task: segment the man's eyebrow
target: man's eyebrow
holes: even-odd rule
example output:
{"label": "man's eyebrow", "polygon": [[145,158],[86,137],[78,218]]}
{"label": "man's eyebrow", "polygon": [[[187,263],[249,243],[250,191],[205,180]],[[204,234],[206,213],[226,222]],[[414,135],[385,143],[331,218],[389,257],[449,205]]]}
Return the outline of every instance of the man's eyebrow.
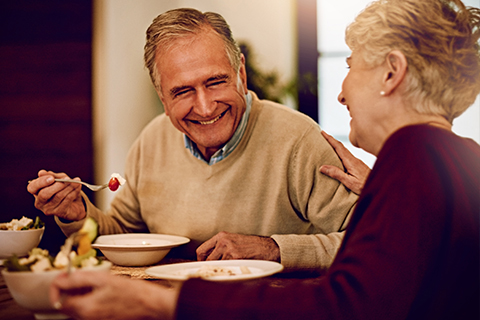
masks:
{"label": "man's eyebrow", "polygon": [[225,80],[229,78],[229,75],[225,74],[217,74],[219,75],[215,75],[209,78],[208,78],[206,82],[208,83],[209,82],[221,80]]}

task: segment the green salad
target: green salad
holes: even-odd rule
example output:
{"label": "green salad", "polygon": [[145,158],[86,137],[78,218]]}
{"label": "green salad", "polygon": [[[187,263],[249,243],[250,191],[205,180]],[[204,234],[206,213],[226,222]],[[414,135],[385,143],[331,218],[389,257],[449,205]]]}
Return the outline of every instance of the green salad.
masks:
{"label": "green salad", "polygon": [[9,222],[4,223],[0,223],[0,230],[22,230],[39,229],[44,227],[44,222],[37,216],[35,220],[23,216],[21,219],[13,219]]}
{"label": "green salad", "polygon": [[[96,256],[96,250],[90,246],[97,236],[98,232],[98,225],[96,221],[89,217],[85,222],[82,228],[77,232],[69,236],[56,256],[52,257],[47,250],[39,248],[35,248],[30,251],[28,256],[19,258],[15,255],[11,256],[3,262],[3,266],[9,271],[24,271],[41,272],[45,271],[66,269],[70,266],[74,269],[96,266],[102,262]],[[72,249],[72,246],[76,248],[76,250]]]}

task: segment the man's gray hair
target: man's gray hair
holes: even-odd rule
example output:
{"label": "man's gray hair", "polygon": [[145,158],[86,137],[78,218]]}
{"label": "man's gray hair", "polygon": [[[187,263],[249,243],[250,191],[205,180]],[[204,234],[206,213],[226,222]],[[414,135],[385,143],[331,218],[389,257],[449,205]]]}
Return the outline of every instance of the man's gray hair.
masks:
{"label": "man's gray hair", "polygon": [[144,49],[144,56],[145,66],[148,68],[151,79],[157,91],[161,94],[161,84],[160,75],[156,64],[155,57],[159,50],[164,51],[171,47],[175,40],[180,38],[198,34],[207,30],[214,30],[224,42],[227,57],[234,70],[238,73],[241,63],[241,52],[239,47],[233,37],[230,27],[222,16],[216,13],[210,12],[203,13],[197,10],[189,8],[182,8],[168,11],[156,17],[146,32],[146,43]]}

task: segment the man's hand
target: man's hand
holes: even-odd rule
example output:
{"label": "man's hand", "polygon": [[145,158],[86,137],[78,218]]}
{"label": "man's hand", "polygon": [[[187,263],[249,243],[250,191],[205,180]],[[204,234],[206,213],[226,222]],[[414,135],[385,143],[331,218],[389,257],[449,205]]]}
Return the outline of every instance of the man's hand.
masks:
{"label": "man's hand", "polygon": [[280,249],[274,240],[269,237],[236,234],[225,232],[221,232],[216,235],[199,246],[196,251],[197,253],[197,260],[220,260],[243,259],[254,259],[275,261],[280,262]]}
{"label": "man's hand", "polygon": [[[80,184],[57,182],[54,181],[55,178],[62,178],[71,179],[64,173],[56,173],[49,171],[41,170],[38,174],[38,178],[29,182],[27,189],[35,198],[35,207],[40,210],[46,215],[53,215],[70,220],[75,221],[83,219],[86,215],[85,207],[80,194],[81,188]],[[79,178],[75,178],[76,180],[80,180]]]}
{"label": "man's hand", "polygon": [[344,145],[323,131],[322,134],[334,149],[342,162],[346,170],[346,172],[339,168],[331,165],[324,165],[320,167],[320,172],[330,177],[339,181],[356,194],[360,194],[367,178],[371,170],[366,164],[352,155]]}

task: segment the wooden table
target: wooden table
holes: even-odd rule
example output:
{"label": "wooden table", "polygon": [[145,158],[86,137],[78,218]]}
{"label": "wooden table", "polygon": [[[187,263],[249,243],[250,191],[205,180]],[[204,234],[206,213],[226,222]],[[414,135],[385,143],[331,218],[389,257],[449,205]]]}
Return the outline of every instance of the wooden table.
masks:
{"label": "wooden table", "polygon": [[[30,311],[21,307],[15,302],[11,296],[4,280],[0,273],[0,320],[35,320],[34,314]],[[248,281],[256,281],[260,284],[265,282],[272,286],[281,287],[291,282],[294,282],[299,280],[315,282],[319,280],[319,274],[315,272],[292,272],[288,273],[281,273],[268,277]],[[166,280],[157,279],[146,274],[144,271],[151,266],[145,267],[122,267],[114,265],[111,270],[111,273],[120,276],[154,282],[163,285],[170,286],[170,282]],[[186,262],[186,260],[164,260],[159,264],[165,264],[182,262]],[[0,271],[4,268],[0,266]]]}

